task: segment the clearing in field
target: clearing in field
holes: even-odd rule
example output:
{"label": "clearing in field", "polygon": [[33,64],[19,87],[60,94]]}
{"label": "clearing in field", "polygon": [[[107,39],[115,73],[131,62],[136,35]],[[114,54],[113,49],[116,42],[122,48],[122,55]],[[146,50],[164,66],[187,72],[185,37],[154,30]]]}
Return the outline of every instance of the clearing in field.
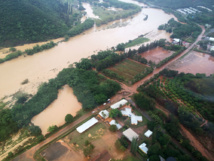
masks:
{"label": "clearing in field", "polygon": [[110,70],[114,72],[120,76],[124,78],[124,82],[128,83],[132,80],[133,80],[136,75],[140,73],[145,72],[148,67],[147,66],[135,61],[129,59],[125,59],[125,60],[117,64],[113,67],[110,68]]}

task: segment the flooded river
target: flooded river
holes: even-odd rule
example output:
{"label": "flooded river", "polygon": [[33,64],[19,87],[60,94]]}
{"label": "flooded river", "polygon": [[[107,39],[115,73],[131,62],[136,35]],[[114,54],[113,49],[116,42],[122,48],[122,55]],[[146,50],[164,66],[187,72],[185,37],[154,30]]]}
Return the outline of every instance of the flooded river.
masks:
{"label": "flooded river", "polygon": [[60,126],[64,124],[65,122],[65,116],[68,114],[72,114],[70,115],[75,116],[78,111],[82,108],[81,103],[79,103],[76,97],[73,93],[73,90],[68,85],[64,85],[62,89],[60,89],[58,94],[58,98],[43,111],[39,114],[32,118],[31,122],[40,127],[42,131],[42,133],[44,136],[47,132],[48,127],[54,125]]}
{"label": "flooded river", "polygon": [[[111,28],[106,29],[108,25],[103,26],[94,28],[87,31],[80,35],[71,38],[68,42],[64,42],[53,48],[36,54],[32,56],[20,57],[16,59],[0,64],[0,98],[10,95],[20,90],[31,94],[35,94],[39,85],[43,82],[45,82],[52,78],[56,77],[59,71],[67,67],[71,64],[78,61],[82,58],[86,58],[100,50],[104,50],[113,46],[116,46],[118,43],[127,42],[143,34],[149,33],[147,37],[151,40],[157,40],[161,38],[169,39],[169,35],[164,31],[158,31],[158,26],[165,23],[170,19],[174,17],[173,15],[169,15],[158,9],[146,8],[131,18],[121,21],[126,21],[126,25],[121,27]],[[26,79],[30,80],[28,84],[22,85],[20,84]],[[145,14],[149,15],[148,21],[144,21]],[[30,47],[28,44],[28,48]]]}

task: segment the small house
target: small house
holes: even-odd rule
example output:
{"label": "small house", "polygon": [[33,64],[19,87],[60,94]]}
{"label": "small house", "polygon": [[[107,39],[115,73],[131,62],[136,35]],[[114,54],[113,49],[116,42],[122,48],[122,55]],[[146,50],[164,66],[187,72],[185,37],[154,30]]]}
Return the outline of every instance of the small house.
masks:
{"label": "small house", "polygon": [[139,135],[134,131],[130,128],[129,128],[123,132],[123,134],[131,143],[133,139],[136,138],[138,139],[139,137]]}

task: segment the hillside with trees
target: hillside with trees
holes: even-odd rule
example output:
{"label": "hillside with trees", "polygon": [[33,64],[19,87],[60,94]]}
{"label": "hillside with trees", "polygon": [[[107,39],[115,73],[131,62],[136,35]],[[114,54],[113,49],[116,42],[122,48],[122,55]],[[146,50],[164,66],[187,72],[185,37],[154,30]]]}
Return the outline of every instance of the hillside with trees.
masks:
{"label": "hillside with trees", "polygon": [[68,31],[69,27],[72,23],[72,10],[68,13],[68,3],[62,3],[56,0],[36,0],[38,1],[30,0],[27,1],[23,0],[7,0],[5,1],[0,1],[0,6],[1,8],[0,13],[1,17],[0,22],[0,46],[9,46],[26,43],[37,42],[59,37],[64,36],[66,31]]}

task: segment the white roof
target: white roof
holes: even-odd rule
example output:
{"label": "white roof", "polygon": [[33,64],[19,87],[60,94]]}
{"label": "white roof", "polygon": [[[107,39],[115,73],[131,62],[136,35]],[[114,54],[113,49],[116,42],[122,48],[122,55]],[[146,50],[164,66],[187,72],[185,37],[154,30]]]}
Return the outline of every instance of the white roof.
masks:
{"label": "white roof", "polygon": [[214,51],[214,46],[211,46],[210,51]]}
{"label": "white roof", "polygon": [[149,130],[143,134],[145,135],[145,136],[149,138],[152,134],[153,132]]}
{"label": "white roof", "polygon": [[80,133],[82,133],[97,123],[99,121],[94,117],[92,118],[77,128],[75,129]]}
{"label": "white roof", "polygon": [[122,115],[125,116],[131,117],[132,113],[133,114],[131,110],[131,108],[125,108],[125,110],[121,110]]}
{"label": "white roof", "polygon": [[147,146],[146,148],[146,143],[144,143],[139,146],[140,150],[147,154],[148,150]]}
{"label": "white roof", "polygon": [[214,41],[214,38],[212,36],[211,38],[210,36],[209,41]]}
{"label": "white roof", "polygon": [[109,117],[109,112],[107,110],[103,110],[99,112],[99,115],[104,118],[105,118],[105,119]]}
{"label": "white roof", "polygon": [[123,127],[119,124],[115,122],[117,121],[113,120],[108,124],[112,125],[116,125],[116,126],[118,130],[122,128]]}
{"label": "white roof", "polygon": [[132,115],[131,120],[131,124],[133,124],[137,125],[139,120],[139,122],[140,122],[144,121],[143,120],[142,116],[140,116]]}
{"label": "white roof", "polygon": [[173,41],[180,42],[180,39],[174,38]]}
{"label": "white roof", "polygon": [[120,107],[121,106],[126,105],[124,104],[128,103],[128,101],[124,99],[122,99],[122,100],[110,106],[112,109],[116,109]]}
{"label": "white roof", "polygon": [[133,124],[137,125],[139,120],[141,123],[143,120],[142,116],[136,116],[136,115],[132,113],[131,108],[125,108],[125,110],[121,110],[122,115],[125,116],[131,117],[131,124]]}
{"label": "white roof", "polygon": [[132,142],[132,141],[134,138],[138,138],[140,136],[130,128],[126,130],[123,132],[123,134],[128,140]]}

